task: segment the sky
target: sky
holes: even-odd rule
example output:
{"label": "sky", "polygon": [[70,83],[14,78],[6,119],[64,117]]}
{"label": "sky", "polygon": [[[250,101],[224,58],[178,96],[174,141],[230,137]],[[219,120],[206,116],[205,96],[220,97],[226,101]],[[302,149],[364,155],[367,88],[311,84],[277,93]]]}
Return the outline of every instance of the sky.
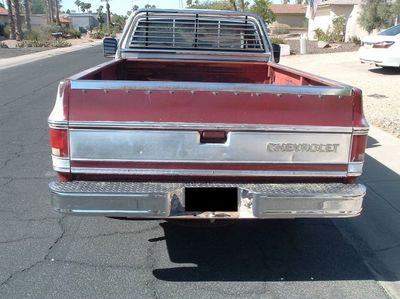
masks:
{"label": "sky", "polygon": [[[156,5],[157,8],[180,8],[180,0],[110,0],[111,11],[115,13],[125,15],[129,9],[130,10],[133,5],[137,5],[140,7],[144,7],[145,4],[149,4]],[[61,0],[62,8],[64,11],[68,9],[77,11],[77,7],[74,5],[75,0]],[[99,0],[83,0],[83,2],[88,2],[92,4],[91,10],[94,11],[101,5],[105,5]],[[274,3],[281,3],[281,0],[273,0]],[[181,0],[185,4],[187,0]]]}

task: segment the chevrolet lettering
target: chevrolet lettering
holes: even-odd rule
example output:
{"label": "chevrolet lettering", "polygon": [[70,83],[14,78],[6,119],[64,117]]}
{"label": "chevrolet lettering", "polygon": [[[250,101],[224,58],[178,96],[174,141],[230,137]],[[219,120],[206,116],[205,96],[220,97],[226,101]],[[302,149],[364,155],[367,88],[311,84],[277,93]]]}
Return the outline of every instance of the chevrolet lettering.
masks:
{"label": "chevrolet lettering", "polygon": [[280,65],[280,46],[271,43],[264,19],[250,12],[201,10],[138,9],[132,13],[119,40],[107,37],[103,42],[105,56],[110,57],[109,61],[67,78],[60,83],[49,122],[53,168],[59,177],[50,184],[51,205],[56,211],[66,214],[141,219],[208,219],[215,222],[221,219],[353,217],[360,214],[366,189],[357,179],[362,173],[368,128],[363,112],[361,91],[354,87]]}
{"label": "chevrolet lettering", "polygon": [[267,146],[267,150],[270,152],[316,152],[325,153],[323,152],[332,153],[336,153],[340,145],[338,144],[312,144],[302,143],[298,144],[292,143],[268,143]]}

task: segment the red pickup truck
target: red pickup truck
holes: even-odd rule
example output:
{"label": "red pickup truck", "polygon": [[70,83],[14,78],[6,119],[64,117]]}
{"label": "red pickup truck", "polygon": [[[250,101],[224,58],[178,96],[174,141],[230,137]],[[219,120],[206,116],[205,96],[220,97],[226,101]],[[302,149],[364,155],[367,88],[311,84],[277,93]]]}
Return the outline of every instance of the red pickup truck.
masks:
{"label": "red pickup truck", "polygon": [[119,42],[108,37],[104,41],[105,54],[116,56],[113,60],[66,79],[60,83],[54,109],[49,118],[53,166],[58,175],[58,180],[50,184],[52,206],[59,212],[72,214],[135,218],[212,218],[285,218],[308,217],[349,217],[359,215],[366,188],[356,182],[362,171],[369,126],[363,114],[361,91],[356,88],[279,65],[279,46],[271,44],[263,20],[254,14],[239,12],[188,10],[138,10],[130,17]]}

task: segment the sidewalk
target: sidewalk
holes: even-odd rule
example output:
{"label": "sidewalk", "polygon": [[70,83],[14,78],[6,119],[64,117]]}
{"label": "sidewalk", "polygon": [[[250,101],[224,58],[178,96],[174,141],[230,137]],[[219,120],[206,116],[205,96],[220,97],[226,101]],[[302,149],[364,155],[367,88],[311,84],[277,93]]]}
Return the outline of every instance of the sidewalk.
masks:
{"label": "sidewalk", "polygon": [[53,49],[39,52],[10,58],[0,59],[0,70],[3,70],[12,67],[36,61],[50,57],[81,50],[84,49],[97,46],[102,44],[102,40],[88,43],[81,44],[69,47]]}
{"label": "sidewalk", "polygon": [[333,221],[338,228],[362,256],[365,263],[375,275],[380,283],[393,298],[400,298],[400,175],[400,140],[375,127],[371,127],[363,176],[360,181],[367,186],[367,194],[364,204],[364,209],[361,216],[351,219],[337,220]]}

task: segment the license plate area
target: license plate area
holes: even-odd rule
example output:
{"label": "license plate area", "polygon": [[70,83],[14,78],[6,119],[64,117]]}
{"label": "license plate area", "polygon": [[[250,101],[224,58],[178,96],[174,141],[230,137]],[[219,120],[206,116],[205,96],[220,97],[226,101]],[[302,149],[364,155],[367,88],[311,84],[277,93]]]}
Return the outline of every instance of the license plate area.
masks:
{"label": "license plate area", "polygon": [[237,188],[226,187],[216,188],[188,187],[190,188],[185,188],[185,212],[238,212],[238,192]]}

